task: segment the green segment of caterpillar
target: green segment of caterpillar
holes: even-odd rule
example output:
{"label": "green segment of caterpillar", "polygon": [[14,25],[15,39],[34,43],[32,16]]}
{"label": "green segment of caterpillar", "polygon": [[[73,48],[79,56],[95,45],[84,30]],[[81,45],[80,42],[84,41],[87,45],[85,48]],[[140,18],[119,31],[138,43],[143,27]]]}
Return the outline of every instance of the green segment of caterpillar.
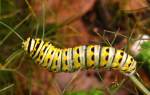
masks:
{"label": "green segment of caterpillar", "polygon": [[34,39],[32,38],[28,38],[27,40],[23,42],[23,48],[35,61],[35,63],[39,64],[44,67],[46,67],[49,71],[54,72],[73,72],[79,69],[86,69],[90,68],[95,69],[99,69],[102,67],[108,69],[113,69],[118,70],[122,73],[128,76],[129,76],[135,73],[136,69],[136,62],[131,55],[128,54],[122,50],[118,50],[112,47],[102,47],[99,45],[87,45],[79,46],[72,48],[67,48],[63,49],[57,48],[50,43],[51,42],[46,42],[38,38]]}

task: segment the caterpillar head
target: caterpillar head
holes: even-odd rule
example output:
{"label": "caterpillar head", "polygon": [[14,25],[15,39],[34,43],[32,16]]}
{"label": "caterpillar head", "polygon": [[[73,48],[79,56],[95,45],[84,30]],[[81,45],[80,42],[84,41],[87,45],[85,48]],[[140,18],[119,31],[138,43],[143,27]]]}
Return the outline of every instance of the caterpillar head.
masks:
{"label": "caterpillar head", "polygon": [[29,53],[31,53],[33,50],[33,46],[35,42],[35,40],[30,38],[31,37],[27,38],[27,40],[22,43],[22,48]]}
{"label": "caterpillar head", "polygon": [[136,66],[137,62],[134,60],[132,56],[128,55],[128,57],[126,61],[126,62],[121,69],[121,70],[125,75],[130,76],[134,74],[136,70]]}

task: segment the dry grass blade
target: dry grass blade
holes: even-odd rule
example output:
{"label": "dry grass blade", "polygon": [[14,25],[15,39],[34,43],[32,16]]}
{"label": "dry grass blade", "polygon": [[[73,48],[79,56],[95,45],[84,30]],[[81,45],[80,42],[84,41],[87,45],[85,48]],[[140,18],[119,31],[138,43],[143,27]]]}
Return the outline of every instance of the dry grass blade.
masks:
{"label": "dry grass blade", "polygon": [[6,62],[4,66],[2,67],[5,68],[16,58],[21,56],[20,55],[24,52],[21,48],[20,50],[18,50],[10,55],[6,60]]}
{"label": "dry grass blade", "polygon": [[69,87],[79,74],[81,70],[80,68],[73,76],[64,89],[63,88],[62,94],[66,94],[65,93],[67,89],[68,87],[69,89]]}
{"label": "dry grass blade", "polygon": [[36,15],[34,11],[33,10],[33,9],[29,3],[28,0],[25,0],[26,4],[28,5],[29,9],[34,17],[36,18]]}
{"label": "dry grass blade", "polygon": [[9,89],[15,86],[14,84],[11,84],[6,87],[0,90],[0,94],[1,93],[7,90],[8,89]]}
{"label": "dry grass blade", "polygon": [[[12,29],[15,30],[21,26],[26,20],[28,20],[31,15],[30,14],[26,17],[19,23]],[[3,39],[4,40],[0,41],[0,46],[3,44],[12,33],[13,32],[9,32]]]}
{"label": "dry grass blade", "polygon": [[0,20],[12,17],[19,13],[20,11],[21,10],[16,10],[15,12],[7,14],[8,15],[0,15]]}
{"label": "dry grass blade", "polygon": [[16,34],[23,42],[25,40],[12,28],[6,24],[4,22],[0,21],[0,24],[6,27],[12,32]]}

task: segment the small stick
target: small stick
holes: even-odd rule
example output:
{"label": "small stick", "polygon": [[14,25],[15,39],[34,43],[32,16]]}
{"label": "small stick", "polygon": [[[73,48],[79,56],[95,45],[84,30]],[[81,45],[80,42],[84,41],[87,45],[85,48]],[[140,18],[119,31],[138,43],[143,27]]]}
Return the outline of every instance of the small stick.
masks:
{"label": "small stick", "polygon": [[129,77],[131,80],[139,89],[140,90],[146,95],[150,95],[150,91],[137,79],[135,75],[131,75],[133,76],[129,76]]}

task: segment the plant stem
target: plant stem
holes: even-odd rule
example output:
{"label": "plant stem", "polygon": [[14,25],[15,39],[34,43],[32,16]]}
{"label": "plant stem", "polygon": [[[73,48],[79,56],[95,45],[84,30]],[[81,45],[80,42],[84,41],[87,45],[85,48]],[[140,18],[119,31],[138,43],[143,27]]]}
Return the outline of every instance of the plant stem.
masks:
{"label": "plant stem", "polygon": [[139,89],[140,90],[146,95],[150,95],[150,91],[137,79],[135,75],[131,75],[133,76],[129,76],[129,77],[132,81]]}

